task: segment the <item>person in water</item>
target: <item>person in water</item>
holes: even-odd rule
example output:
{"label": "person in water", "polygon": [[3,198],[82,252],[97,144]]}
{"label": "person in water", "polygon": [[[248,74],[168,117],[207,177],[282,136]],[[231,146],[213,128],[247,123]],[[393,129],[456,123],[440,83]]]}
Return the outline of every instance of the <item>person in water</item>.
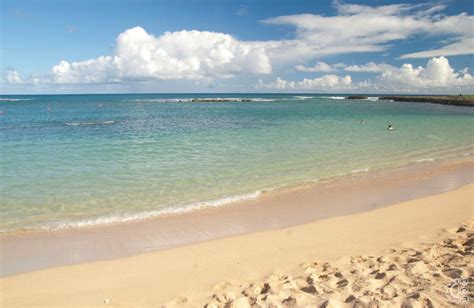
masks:
{"label": "person in water", "polygon": [[394,127],[393,126],[389,124],[387,129],[390,130],[394,130]]}

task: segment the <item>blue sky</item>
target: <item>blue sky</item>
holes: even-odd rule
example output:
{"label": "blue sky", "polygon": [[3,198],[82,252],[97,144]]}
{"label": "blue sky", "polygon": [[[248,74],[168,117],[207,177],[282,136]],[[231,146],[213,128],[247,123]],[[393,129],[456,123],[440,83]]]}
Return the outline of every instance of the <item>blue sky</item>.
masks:
{"label": "blue sky", "polygon": [[43,1],[1,0],[1,51],[0,64],[3,74],[0,92],[5,93],[19,93],[202,92],[258,92],[433,93],[474,93],[474,79],[471,75],[474,68],[474,25],[472,1],[450,1],[434,2],[412,1],[159,1],[132,0],[126,1]]}

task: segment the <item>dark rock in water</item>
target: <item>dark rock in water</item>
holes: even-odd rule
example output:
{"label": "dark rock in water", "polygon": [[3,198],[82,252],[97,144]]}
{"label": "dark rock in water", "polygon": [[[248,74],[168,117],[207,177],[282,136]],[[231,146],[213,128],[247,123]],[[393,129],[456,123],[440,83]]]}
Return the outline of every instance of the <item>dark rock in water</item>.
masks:
{"label": "dark rock in water", "polygon": [[214,102],[252,102],[252,100],[250,99],[231,98],[230,98],[194,98],[190,101],[193,102],[207,103]]}
{"label": "dark rock in water", "polygon": [[466,95],[462,96],[387,96],[379,97],[379,100],[387,100],[405,102],[414,102],[429,103],[449,105],[462,106],[474,106],[474,95]]}
{"label": "dark rock in water", "polygon": [[368,99],[368,96],[354,95],[350,95],[352,96],[347,96],[346,99]]}

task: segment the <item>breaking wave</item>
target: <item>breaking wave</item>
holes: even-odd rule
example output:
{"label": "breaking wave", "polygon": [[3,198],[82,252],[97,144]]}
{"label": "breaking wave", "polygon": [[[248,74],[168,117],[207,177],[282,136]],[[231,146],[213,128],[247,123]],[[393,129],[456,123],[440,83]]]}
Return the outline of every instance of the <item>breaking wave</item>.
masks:
{"label": "breaking wave", "polygon": [[299,100],[303,100],[315,98],[312,96],[292,96],[295,98]]}
{"label": "breaking wave", "polygon": [[354,174],[359,173],[365,173],[370,171],[370,168],[362,168],[360,169],[355,169],[350,171],[350,173]]}
{"label": "breaking wave", "polygon": [[34,100],[33,98],[0,98],[0,101],[27,101]]}
{"label": "breaking wave", "polygon": [[[332,99],[337,100],[344,100],[348,98],[345,96],[320,96],[320,98]],[[371,96],[366,98],[365,99],[365,100],[374,101],[378,101],[379,99],[379,97]]]}
{"label": "breaking wave", "polygon": [[112,120],[107,120],[109,121],[85,121],[69,122],[65,122],[65,125],[72,126],[80,126],[97,125],[102,125],[113,124],[116,122]]}
{"label": "breaking wave", "polygon": [[344,96],[323,96],[320,98],[325,98],[337,100],[343,100],[347,98]]}
{"label": "breaking wave", "polygon": [[248,201],[257,199],[261,195],[262,191],[256,191],[256,192],[245,194],[229,196],[217,199],[202,201],[186,204],[179,206],[170,206],[155,210],[133,213],[129,213],[110,215],[87,219],[77,220],[66,220],[46,223],[40,226],[40,229],[49,231],[54,230],[88,227],[102,225],[127,222],[136,221],[168,214],[176,214],[185,213],[206,208],[212,208],[222,206],[224,205],[241,201]]}

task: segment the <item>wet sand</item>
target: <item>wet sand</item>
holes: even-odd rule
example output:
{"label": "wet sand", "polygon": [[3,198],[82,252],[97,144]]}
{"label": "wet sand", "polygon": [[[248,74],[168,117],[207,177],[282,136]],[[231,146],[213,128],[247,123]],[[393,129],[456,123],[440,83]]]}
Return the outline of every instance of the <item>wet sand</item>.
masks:
{"label": "wet sand", "polygon": [[136,222],[88,228],[49,232],[32,232],[0,236],[0,275],[6,276],[45,268],[93,261],[114,259],[242,234],[266,230],[278,229],[333,217],[363,212],[414,199],[452,190],[467,184],[474,182],[474,159],[467,159],[460,161],[446,161],[414,165],[403,168],[358,174],[336,178],[324,182],[266,193],[256,200],[238,203],[218,208],[211,208],[183,214],[165,216]]}
{"label": "wet sand", "polygon": [[[3,307],[36,305],[53,306],[142,306],[195,307],[209,303],[208,307],[249,307],[250,302],[265,306],[275,303],[277,307],[323,304],[328,300],[331,307],[373,302],[388,306],[407,304],[414,306],[433,305],[449,306],[453,303],[446,292],[446,285],[457,277],[464,278],[472,274],[472,227],[474,183],[448,192],[405,202],[367,212],[315,221],[307,224],[231,237],[125,258],[59,267],[11,276],[0,279],[1,303]],[[458,232],[461,226],[466,230]]]}

